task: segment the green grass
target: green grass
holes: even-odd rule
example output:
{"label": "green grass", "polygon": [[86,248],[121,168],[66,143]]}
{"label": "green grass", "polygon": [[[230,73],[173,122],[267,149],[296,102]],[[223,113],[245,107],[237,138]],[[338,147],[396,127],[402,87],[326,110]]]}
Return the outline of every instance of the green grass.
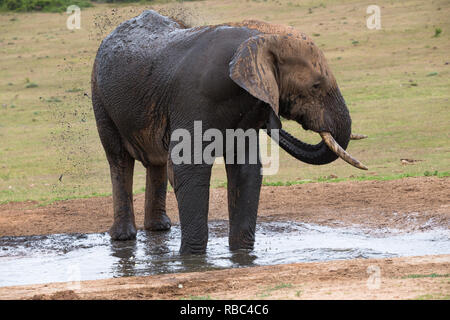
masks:
{"label": "green grass", "polygon": [[437,293],[439,294],[426,294],[417,296],[414,300],[450,300],[450,295],[441,293]]}
{"label": "green grass", "polygon": [[320,182],[327,182],[332,183],[344,181],[387,181],[400,179],[404,178],[426,176],[434,176],[442,178],[450,176],[450,172],[444,172],[440,173],[436,171],[432,173],[425,171],[422,175],[421,173],[415,174],[401,174],[397,175],[377,176],[367,176],[365,175],[342,178],[326,177],[319,177],[316,179],[310,180],[284,181],[273,181],[275,182],[267,181],[263,180],[263,185],[268,186],[288,186],[292,185],[309,183]]}
{"label": "green grass", "polygon": [[402,277],[402,279],[413,278],[413,279],[418,278],[441,278],[441,277],[445,278],[449,278],[450,276],[450,274],[439,274],[434,273],[430,274],[413,274]]}
{"label": "green grass", "polygon": [[213,300],[209,295],[205,296],[191,296],[193,295],[190,296],[181,298],[180,300]]}
{"label": "green grass", "polygon": [[[448,54],[450,50],[449,19],[450,3],[446,1],[425,2],[416,0],[405,2],[382,1],[376,4],[382,7],[382,30],[368,30],[365,25],[365,8],[372,2],[353,0],[346,1],[326,0],[319,5],[309,1],[267,1],[209,0],[182,3],[193,25],[212,24],[253,18],[290,25],[311,35],[317,34],[313,39],[323,51],[339,84],[352,116],[354,133],[368,134],[368,139],[350,142],[348,151],[369,167],[369,171],[363,172],[339,160],[324,166],[313,166],[298,162],[283,151],[280,152],[280,169],[277,175],[264,177],[264,185],[289,185],[312,182],[336,182],[348,180],[387,180],[421,176],[448,177],[450,169],[449,147],[449,132],[450,68]],[[129,6],[120,5],[113,16],[111,4],[97,4],[92,8],[82,9],[81,29],[71,31],[65,27],[67,15],[51,13],[0,13],[0,202],[32,200],[47,203],[57,200],[111,194],[109,168],[98,137],[90,101],[90,75],[92,63],[101,40],[120,22],[139,13],[148,6],[140,4]],[[307,132],[291,121],[283,121],[283,127],[299,138],[311,143],[320,141],[318,135]],[[134,192],[143,192],[145,184],[145,169],[137,163],[135,171]],[[213,168],[212,187],[226,186],[224,165],[218,165]],[[405,166],[400,162],[403,158],[421,160]],[[169,8],[175,5],[160,3],[155,8]],[[434,38],[437,27],[442,31]]]}
{"label": "green grass", "polygon": [[[259,298],[263,298],[270,297],[272,293],[272,292],[280,290],[287,288],[293,288],[293,285],[290,283],[281,283],[277,285],[276,286],[267,288],[260,292],[255,295]],[[299,297],[300,293],[301,295],[301,291],[297,291]]]}

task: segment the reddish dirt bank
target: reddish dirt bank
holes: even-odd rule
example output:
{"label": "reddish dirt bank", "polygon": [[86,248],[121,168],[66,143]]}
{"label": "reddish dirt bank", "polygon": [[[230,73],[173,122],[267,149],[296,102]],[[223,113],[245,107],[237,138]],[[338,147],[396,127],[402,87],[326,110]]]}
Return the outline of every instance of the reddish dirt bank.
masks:
{"label": "reddish dirt bank", "polygon": [[[262,187],[258,218],[268,220],[291,220],[335,226],[356,224],[369,228],[379,228],[386,227],[402,229],[407,231],[425,229],[436,226],[450,228],[450,203],[449,178],[420,177],[389,181],[376,181],[304,184],[287,187]],[[0,205],[0,236],[13,235],[28,235],[78,232],[83,233],[106,232],[112,223],[112,197],[100,197],[95,198],[61,201],[45,207],[39,207],[33,202],[12,203]],[[211,189],[209,219],[227,219],[226,188]],[[135,209],[137,226],[143,228],[143,218],[144,194],[135,196]],[[174,224],[178,222],[178,213],[174,193],[168,192],[167,211]]]}
{"label": "reddish dirt bank", "polygon": [[[364,259],[282,265],[179,274],[171,274],[142,277],[120,278],[81,282],[79,288],[73,289],[66,283],[58,283],[0,288],[0,299],[179,299],[184,298],[239,299],[450,299],[450,255],[429,256],[386,259]],[[367,271],[369,266],[369,270],[379,267],[380,275],[379,287],[375,285],[377,281],[370,281],[374,286],[366,285],[370,276]]]}

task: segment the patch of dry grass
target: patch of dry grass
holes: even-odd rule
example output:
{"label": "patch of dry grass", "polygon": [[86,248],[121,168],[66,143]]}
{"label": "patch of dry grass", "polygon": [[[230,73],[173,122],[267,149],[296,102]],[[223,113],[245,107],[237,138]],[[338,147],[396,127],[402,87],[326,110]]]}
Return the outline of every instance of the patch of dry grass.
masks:
{"label": "patch of dry grass", "polygon": [[[339,160],[327,166],[312,166],[301,163],[282,152],[280,173],[264,178],[269,183],[338,177],[338,179],[421,175],[425,172],[449,172],[449,137],[450,59],[448,55],[450,48],[450,3],[446,1],[423,2],[419,1],[397,2],[380,0],[382,30],[370,30],[366,28],[366,9],[370,1],[272,1],[209,0],[179,4],[159,4],[154,7],[183,16],[192,25],[212,24],[253,18],[293,26],[311,35],[324,52],[339,83],[352,115],[354,132],[368,134],[370,139],[352,142],[349,151],[369,167],[369,172],[362,172]],[[121,6],[116,9],[109,5],[99,5],[82,11],[81,30],[70,31],[65,26],[67,15],[47,13],[0,14],[0,202],[33,199],[60,199],[110,193],[109,169],[96,130],[90,102],[90,71],[100,40],[123,20],[139,14],[146,6]],[[296,123],[284,122],[284,127],[308,142],[317,142],[319,136],[304,132]],[[142,191],[145,184],[145,171],[139,164],[135,174],[135,190]],[[212,184],[216,186],[225,183],[224,167],[218,166],[214,168]],[[401,158],[423,160],[407,165],[401,163]],[[436,28],[443,30],[438,37],[434,37]]]}

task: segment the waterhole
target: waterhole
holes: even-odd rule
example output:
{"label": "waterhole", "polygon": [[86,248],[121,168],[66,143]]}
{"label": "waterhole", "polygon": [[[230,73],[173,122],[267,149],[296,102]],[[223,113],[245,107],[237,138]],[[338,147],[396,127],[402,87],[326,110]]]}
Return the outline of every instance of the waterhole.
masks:
{"label": "waterhole", "polygon": [[178,252],[180,241],[180,227],[176,225],[166,232],[155,232],[139,231],[136,241],[113,242],[107,233],[93,234],[61,234],[38,236],[0,237],[0,286],[21,285],[64,281],[91,280],[116,277],[135,276],[169,273],[203,271],[216,269],[344,259],[367,258],[378,258],[435,254],[450,254],[450,231],[445,229],[436,229],[423,232],[407,233],[387,229],[369,232],[358,228],[334,228],[310,224],[290,222],[260,222],[257,226],[255,249],[250,252],[230,252],[228,248],[228,221],[209,222],[209,238],[207,254],[200,256],[180,256]]}

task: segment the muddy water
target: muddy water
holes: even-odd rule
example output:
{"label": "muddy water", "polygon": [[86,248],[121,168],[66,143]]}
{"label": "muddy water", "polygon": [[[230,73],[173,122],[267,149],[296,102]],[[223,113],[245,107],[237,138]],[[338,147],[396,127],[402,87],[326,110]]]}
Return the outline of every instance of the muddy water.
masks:
{"label": "muddy water", "polygon": [[224,268],[344,259],[365,258],[375,258],[435,254],[450,254],[450,231],[441,229],[406,234],[393,230],[379,230],[374,233],[355,228],[333,228],[315,225],[290,222],[262,222],[258,223],[255,247],[254,251],[231,253],[228,249],[228,224],[224,221],[210,222],[210,237],[207,254],[203,256],[181,257],[177,253],[180,240],[180,226],[173,226],[169,232],[153,232],[139,231],[136,241],[112,242],[107,234],[61,234],[42,236],[0,237],[0,286],[20,285],[64,281],[89,280],[116,277],[182,272],[201,271]]}

